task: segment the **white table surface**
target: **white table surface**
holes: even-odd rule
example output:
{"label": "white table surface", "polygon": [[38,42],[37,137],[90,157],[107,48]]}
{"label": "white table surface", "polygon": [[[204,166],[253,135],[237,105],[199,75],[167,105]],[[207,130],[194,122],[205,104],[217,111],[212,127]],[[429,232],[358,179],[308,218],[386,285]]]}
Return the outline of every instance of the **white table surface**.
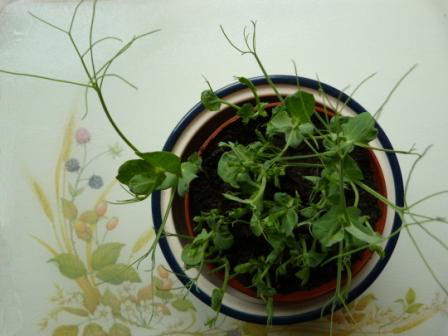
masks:
{"label": "white table surface", "polygon": [[[111,79],[104,90],[115,118],[134,143],[148,151],[160,149],[170,131],[181,117],[196,103],[205,85],[201,75],[205,75],[216,89],[232,82],[234,75],[256,76],[261,74],[250,56],[241,56],[227,45],[219,30],[221,23],[233,38],[240,42],[243,27],[253,20],[258,22],[258,49],[270,74],[293,74],[291,59],[296,60],[301,76],[315,78],[341,89],[349,85],[353,87],[370,73],[378,72],[354,97],[370,111],[375,111],[397,80],[415,63],[419,66],[400,87],[385,109],[380,122],[395,147],[407,149],[414,143],[421,150],[431,143],[435,145],[416,171],[410,195],[410,200],[447,187],[446,171],[448,166],[448,110],[446,100],[448,89],[448,0],[290,0],[274,1],[260,0],[232,1],[176,0],[118,1],[99,1],[94,36],[116,35],[127,40],[135,34],[158,28],[162,31],[136,44],[114,67],[115,72],[120,73],[140,88],[134,91]],[[105,304],[104,315],[79,316],[60,309],[66,305],[76,305],[77,282],[61,275],[54,263],[47,263],[52,255],[31,237],[35,236],[57,247],[51,225],[32,188],[33,180],[41,186],[56,218],[55,167],[69,120],[73,116],[75,130],[80,127],[87,128],[93,137],[86,146],[89,158],[117,143],[124,149],[120,158],[101,157],[85,170],[86,176],[100,175],[106,184],[112,181],[119,163],[132,156],[113,132],[92,94],[89,115],[83,120],[83,89],[0,74],[0,261],[0,336],[73,335],[67,331],[53,332],[63,325],[78,325],[79,335],[92,318],[107,331],[116,322],[125,326],[118,335],[266,335],[327,335],[326,321],[269,330],[226,318],[211,332],[202,325],[214,312],[190,295],[186,298],[196,307],[180,311],[167,302],[160,303],[159,322],[147,329],[113,319]],[[366,293],[358,318],[365,332],[377,335],[444,335],[448,329],[447,301],[423,265],[406,234],[402,234],[393,256],[384,272]],[[65,36],[38,22],[28,15],[28,10],[59,25],[67,24],[74,1],[1,1],[0,7],[0,68],[55,76],[79,81],[86,80]],[[151,227],[149,202],[128,206],[109,205],[108,216],[119,216],[119,225],[107,235],[107,241],[124,243],[121,262],[126,262],[135,241]],[[445,251],[434,243],[420,230],[415,230],[418,240],[439,276],[448,286],[448,270]],[[138,271],[142,282],[127,289],[127,284],[109,287],[117,297],[123,298],[119,308],[126,309],[126,291],[135,296],[147,284],[149,277],[143,265]],[[422,306],[417,314],[401,314],[401,306],[394,301],[403,297],[413,287]],[[77,39],[86,43],[90,5],[82,5],[75,30]],[[77,200],[79,209],[90,209],[104,189],[96,190],[87,187]],[[447,215],[446,197],[421,205],[421,211],[431,214]],[[51,301],[59,286],[66,296],[75,291],[73,301]],[[113,201],[127,196],[116,184],[106,198]],[[96,53],[103,60],[117,46],[111,41]],[[82,157],[82,147],[74,142],[69,157]],[[338,335],[353,335],[358,333],[349,329],[341,322]],[[408,172],[411,161],[407,158],[399,158],[403,173]],[[447,240],[448,229],[432,226],[437,235]],[[160,253],[157,263],[166,264]],[[66,181],[72,181],[73,176],[67,173]],[[48,325],[40,331],[39,323]]]}

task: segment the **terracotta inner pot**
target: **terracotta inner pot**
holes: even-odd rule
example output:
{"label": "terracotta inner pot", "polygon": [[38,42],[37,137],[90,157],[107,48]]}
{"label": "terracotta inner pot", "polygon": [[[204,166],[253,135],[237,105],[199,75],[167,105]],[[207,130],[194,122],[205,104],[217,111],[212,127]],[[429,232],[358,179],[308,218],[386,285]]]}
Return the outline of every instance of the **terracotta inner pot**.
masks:
{"label": "terracotta inner pot", "polygon": [[[317,287],[304,291],[298,291],[285,294],[278,294],[274,296],[274,302],[281,303],[295,303],[316,298],[329,293],[336,289],[336,278]],[[373,151],[367,150],[371,160],[371,165],[376,183],[379,190],[376,190],[387,199],[387,192],[386,185],[382,170],[377,158]],[[231,124],[239,120],[239,116],[236,115],[226,120],[217,128],[214,130],[197,150],[200,156],[213,139],[224,129]],[[368,262],[374,253],[368,250],[364,250],[360,258],[352,264],[352,276],[356,276]],[[190,202],[189,193],[187,192],[184,198],[184,208],[186,228],[189,235],[193,237],[197,234],[193,231],[193,225],[190,212]],[[229,280],[229,285],[235,289],[251,297],[257,298],[256,291],[246,286],[235,278]],[[381,234],[384,230],[387,211],[386,205],[382,202],[378,201],[378,205],[381,212],[381,216],[374,226],[375,231]],[[325,113],[331,116],[335,114],[333,111],[316,102],[316,111],[320,113]],[[281,103],[268,103],[267,108],[277,106]],[[223,274],[218,272],[218,275],[223,279]],[[214,265],[208,265],[209,268],[213,269]]]}

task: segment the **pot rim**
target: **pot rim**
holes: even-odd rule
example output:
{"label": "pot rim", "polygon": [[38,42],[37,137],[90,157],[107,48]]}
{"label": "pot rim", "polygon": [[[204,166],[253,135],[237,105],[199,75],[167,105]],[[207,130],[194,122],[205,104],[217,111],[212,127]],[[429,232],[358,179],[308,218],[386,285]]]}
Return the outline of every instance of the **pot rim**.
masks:
{"label": "pot rim", "polygon": [[[329,293],[333,291],[336,287],[336,278],[308,290],[295,291],[283,294],[278,294],[273,297],[275,303],[298,303],[307,300],[311,300]],[[374,178],[378,184],[380,194],[387,199],[387,191],[386,184],[383,172],[377,158],[371,149],[367,151],[374,169]],[[236,114],[225,121],[214,130],[211,133],[199,148],[198,152],[199,156],[209,146],[210,142],[217,136],[227,127],[241,119]],[[193,225],[190,212],[190,202],[189,191],[185,194],[183,203],[186,225],[188,234],[192,237],[197,236],[193,229]],[[365,249],[362,253],[361,259],[356,261],[352,266],[352,277],[356,276],[366,265],[373,254],[370,250]],[[229,280],[229,285],[243,293],[254,298],[258,298],[254,290],[246,286],[235,278]],[[385,226],[387,211],[386,205],[378,200],[379,207],[382,214],[375,224],[376,231],[382,235]],[[328,112],[319,102],[316,107],[316,112],[334,114],[331,108]],[[274,106],[278,106],[280,102],[275,102],[267,104],[267,108]],[[213,269],[214,265],[206,264],[209,268]],[[217,273],[223,277],[222,272]]]}
{"label": "pot rim", "polygon": [[[367,111],[352,98],[332,86],[308,78],[289,75],[269,75],[273,83],[295,86],[298,80],[301,87],[311,89],[316,91],[321,90],[327,95],[342,102],[346,102],[346,106],[358,114]],[[399,238],[399,233],[388,239],[384,249],[385,255],[374,266],[370,272],[355,288],[351,289],[348,295],[347,303],[357,298],[374,282],[386,265],[390,258]],[[181,119],[169,136],[163,148],[164,151],[171,151],[177,140],[187,127],[205,108],[200,101]],[[390,167],[395,193],[395,204],[403,207],[404,199],[404,190],[401,170],[395,153],[391,152],[384,153]],[[282,316],[273,316],[272,324],[277,325],[297,323],[312,320],[330,312],[332,307],[326,306],[294,315]],[[178,263],[171,250],[166,237],[162,237],[159,242],[162,251],[170,267],[184,285],[188,284],[189,278],[185,273],[183,267]],[[221,313],[237,319],[260,324],[266,324],[267,320],[266,316],[239,311],[222,303]],[[159,229],[162,221],[161,206],[161,191],[152,194],[152,212],[155,229]],[[236,82],[223,87],[215,92],[220,98],[247,88],[240,83]],[[201,301],[210,306],[211,302],[210,296],[197,286],[193,285],[190,291]],[[378,140],[384,149],[393,149],[392,145],[381,127],[375,122],[378,133]],[[399,215],[395,213],[393,217],[391,232],[394,232],[400,228],[401,222]],[[249,79],[256,86],[268,84],[264,77],[254,77]]]}

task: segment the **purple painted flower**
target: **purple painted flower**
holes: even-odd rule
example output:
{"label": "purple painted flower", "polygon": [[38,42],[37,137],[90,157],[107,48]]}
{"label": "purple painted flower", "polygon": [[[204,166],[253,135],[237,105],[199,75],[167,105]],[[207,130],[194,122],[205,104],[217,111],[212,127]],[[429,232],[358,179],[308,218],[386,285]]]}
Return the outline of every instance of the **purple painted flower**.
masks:
{"label": "purple painted flower", "polygon": [[65,167],[68,172],[75,172],[79,170],[80,169],[80,165],[78,160],[74,158],[71,158],[65,162]]}
{"label": "purple painted flower", "polygon": [[96,175],[92,175],[89,179],[88,184],[91,188],[96,189],[100,189],[103,185],[103,180],[101,176]]}
{"label": "purple painted flower", "polygon": [[91,139],[91,136],[89,131],[85,128],[79,128],[76,130],[75,137],[75,138],[78,144],[84,144],[88,143]]}

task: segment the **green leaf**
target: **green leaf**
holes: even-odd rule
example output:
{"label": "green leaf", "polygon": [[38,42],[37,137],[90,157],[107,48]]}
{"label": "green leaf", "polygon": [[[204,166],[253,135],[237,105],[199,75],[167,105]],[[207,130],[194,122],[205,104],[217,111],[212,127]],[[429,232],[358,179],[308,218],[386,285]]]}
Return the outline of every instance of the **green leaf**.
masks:
{"label": "green leaf", "polygon": [[244,216],[249,213],[250,209],[242,207],[238,208],[233,208],[233,209],[228,211],[227,213],[230,218],[236,219],[240,219]]}
{"label": "green leaf", "polygon": [[244,77],[238,77],[238,81],[242,84],[248,87],[252,92],[254,96],[254,97],[258,97],[255,85],[248,79]]}
{"label": "green leaf", "polygon": [[263,117],[267,117],[268,115],[268,114],[265,108],[269,105],[268,103],[264,103],[260,102],[255,107],[259,116]]}
{"label": "green leaf", "polygon": [[302,135],[311,135],[314,131],[315,128],[313,124],[309,122],[305,123],[304,123],[299,126],[299,130]]}
{"label": "green leaf", "polygon": [[234,271],[239,274],[250,273],[256,268],[256,267],[257,266],[250,262],[245,262],[247,263],[240,264],[234,267]]}
{"label": "green leaf", "polygon": [[211,232],[207,232],[204,228],[194,239],[193,243],[195,244],[202,245],[206,242],[211,238],[212,234]]}
{"label": "green leaf", "polygon": [[197,235],[194,239],[192,243],[185,245],[181,255],[181,257],[187,267],[194,267],[200,264],[204,257],[205,249],[207,248],[209,240],[212,236],[212,232],[208,232],[204,229],[202,229],[201,233]]}
{"label": "green leaf", "polygon": [[378,254],[382,255],[383,251],[381,245],[382,237],[370,227],[367,223],[368,216],[362,216],[359,208],[350,207],[346,209],[346,210],[350,223],[345,226],[345,230],[352,236],[362,243],[357,244],[357,246],[364,245],[364,242],[370,244],[370,249],[375,250]]}
{"label": "green leaf", "polygon": [[293,199],[289,194],[282,192],[276,192],[274,195],[274,201],[280,206],[288,206],[293,204]]}
{"label": "green leaf", "polygon": [[256,115],[254,112],[254,107],[249,103],[245,103],[245,104],[241,106],[241,108],[237,111],[237,115],[239,115],[243,123],[246,124],[252,119],[257,116]]}
{"label": "green leaf", "polygon": [[343,158],[342,164],[343,174],[344,178],[351,182],[355,182],[363,180],[363,175],[361,170],[355,160],[348,155]]}
{"label": "green leaf", "polygon": [[314,268],[318,266],[325,258],[326,257],[325,254],[319,253],[315,251],[309,251],[305,256],[306,264],[310,265],[309,266]]}
{"label": "green leaf", "polygon": [[118,181],[126,185],[128,185],[131,178],[138,174],[147,173],[155,173],[155,168],[150,164],[144,160],[140,159],[136,159],[132,160],[129,160],[120,166],[117,177],[116,177]]}
{"label": "green leaf", "polygon": [[179,179],[177,189],[179,195],[182,196],[187,192],[190,182],[195,179],[202,163],[202,159],[200,157],[197,153],[192,153],[187,160],[181,164],[181,176]]}
{"label": "green leaf", "polygon": [[177,187],[178,183],[178,178],[176,175],[169,173],[165,173],[165,176],[162,182],[158,185],[156,189],[159,190],[163,190],[171,188]]}
{"label": "green leaf", "polygon": [[215,231],[215,236],[214,234],[213,242],[216,248],[222,251],[229,249],[233,245],[234,241],[234,238],[229,229],[227,225],[221,225],[218,230]]}
{"label": "green leaf", "polygon": [[307,207],[300,210],[300,215],[301,215],[306,218],[310,218],[316,215],[317,211],[314,207]]}
{"label": "green leaf", "polygon": [[262,221],[258,214],[254,212],[252,215],[250,222],[250,227],[252,231],[253,234],[258,237],[259,236],[263,233]]}
{"label": "green leaf", "polygon": [[353,143],[357,143],[366,144],[373,140],[377,137],[377,131],[375,127],[375,120],[368,112],[364,112],[349,119],[346,123],[341,126],[343,133],[347,140]]}
{"label": "green leaf", "polygon": [[201,93],[201,101],[205,108],[211,111],[217,111],[219,110],[221,106],[221,102],[219,97],[211,90],[206,90]]}
{"label": "green leaf", "polygon": [[382,238],[377,233],[376,235],[373,231],[373,234],[368,234],[360,229],[354,225],[350,225],[350,226],[345,227],[345,230],[351,234],[351,235],[360,240],[374,246],[379,244]]}
{"label": "green leaf", "polygon": [[309,93],[300,90],[292,95],[288,96],[285,100],[285,105],[292,119],[298,124],[308,123],[315,110],[315,100],[313,95]]}
{"label": "green leaf", "polygon": [[329,247],[343,240],[344,236],[344,232],[342,224],[343,218],[343,208],[340,206],[333,206],[328,212],[321,217],[316,220],[312,225],[312,233],[325,247]]}
{"label": "green leaf", "polygon": [[308,282],[310,274],[310,268],[307,266],[302,266],[303,268],[299,271],[294,274],[301,280],[301,285],[303,286]]}
{"label": "green leaf", "polygon": [[285,263],[282,264],[277,267],[275,274],[277,279],[280,276],[286,275],[287,273],[287,264]]}
{"label": "green leaf", "polygon": [[86,275],[86,269],[83,263],[80,258],[72,254],[67,253],[63,253],[48,261],[51,262],[55,262],[57,265],[61,274],[71,279],[76,279],[85,275]]}
{"label": "green leaf", "polygon": [[108,306],[112,308],[112,311],[113,315],[119,315],[120,313],[120,300],[116,295],[112,293],[112,292],[108,287],[101,298],[101,303]]}
{"label": "green leaf", "polygon": [[289,145],[290,146],[294,148],[298,146],[303,142],[304,138],[304,137],[299,128],[293,128],[286,132],[285,137],[285,143],[286,141]]}
{"label": "green leaf", "polygon": [[329,130],[333,133],[337,134],[342,132],[342,125],[348,122],[352,117],[339,115],[335,115],[330,119],[330,123],[328,124]]}
{"label": "green leaf", "polygon": [[162,171],[171,173],[179,177],[181,173],[181,161],[179,157],[173,153],[164,151],[155,151],[157,152],[141,153],[137,153],[140,157],[157,169]]}
{"label": "green leaf", "polygon": [[225,182],[236,188],[240,188],[240,183],[245,181],[250,180],[250,176],[246,171],[242,162],[237,157],[234,152],[230,151],[224,153],[219,160],[218,165],[217,171],[220,178]]}
{"label": "green leaf", "polygon": [[84,328],[82,336],[108,336],[108,335],[99,324],[95,323],[88,323]]}
{"label": "green leaf", "polygon": [[293,124],[292,120],[285,109],[281,109],[274,115],[268,123],[267,125],[266,132],[268,136],[279,133],[285,133],[291,130],[293,126]]}
{"label": "green leaf", "polygon": [[188,244],[186,245],[185,245],[182,251],[181,257],[183,261],[187,267],[193,267],[197,266],[201,263],[204,258],[205,245],[197,247],[192,244]]}
{"label": "green leaf", "polygon": [[132,267],[125,264],[112,264],[102,268],[96,275],[98,279],[102,280],[104,282],[115,285],[121,284],[125,281],[136,282],[142,282],[137,272]]}
{"label": "green leaf", "polygon": [[407,307],[408,308],[404,311],[407,313],[411,314],[418,313],[419,309],[423,306],[424,306],[423,304],[419,303],[414,303]]}
{"label": "green leaf", "polygon": [[274,244],[272,238],[269,242],[274,245],[274,249],[270,252],[266,259],[266,264],[275,264],[278,258],[279,258],[283,251],[285,247],[284,243],[283,245],[283,240],[279,240],[276,242]]}
{"label": "green leaf", "polygon": [[131,330],[126,326],[122,324],[118,323],[114,323],[110,330],[109,331],[109,335],[107,336],[132,336]]}
{"label": "green leaf", "polygon": [[298,222],[298,216],[295,210],[293,209],[288,209],[284,215],[281,219],[281,226],[280,231],[286,235],[287,236],[291,236],[293,235],[293,231],[296,226]]}
{"label": "green leaf", "polygon": [[196,311],[196,309],[191,302],[187,299],[183,298],[179,298],[171,302],[171,304],[173,307],[175,309],[180,312],[185,312],[190,310],[195,311]]}
{"label": "green leaf", "polygon": [[416,298],[416,294],[414,289],[413,288],[409,288],[406,293],[405,298],[408,305],[410,305],[414,303]]}
{"label": "green leaf", "polygon": [[56,328],[53,332],[52,336],[77,336],[78,334],[78,326],[74,325],[63,325],[65,326],[60,326]]}
{"label": "green leaf", "polygon": [[218,311],[220,310],[223,297],[224,297],[224,290],[221,288],[215,288],[212,293],[211,302],[211,306],[213,310]]}
{"label": "green leaf", "polygon": [[61,198],[62,206],[63,217],[69,220],[74,220],[77,218],[78,210],[76,206],[73,202],[68,200],[64,198]]}
{"label": "green leaf", "polygon": [[144,174],[139,174],[132,177],[129,182],[129,187],[130,191],[136,195],[146,195],[150,194],[159,186],[163,179],[163,176],[160,174],[146,173],[142,173]]}
{"label": "green leaf", "polygon": [[108,243],[100,245],[92,254],[92,266],[94,270],[99,270],[108,265],[115,264],[118,259],[120,255],[121,249],[126,245],[119,243],[116,242],[112,243]]}

